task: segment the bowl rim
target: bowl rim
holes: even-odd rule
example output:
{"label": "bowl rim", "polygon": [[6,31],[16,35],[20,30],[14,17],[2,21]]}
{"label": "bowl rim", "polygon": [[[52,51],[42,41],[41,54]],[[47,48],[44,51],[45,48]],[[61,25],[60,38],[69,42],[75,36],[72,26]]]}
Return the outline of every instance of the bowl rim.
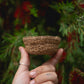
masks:
{"label": "bowl rim", "polygon": [[61,38],[58,36],[25,36],[24,38],[23,36],[23,41],[28,40],[42,40],[43,39],[44,40],[49,39],[50,41],[50,39],[54,40],[58,40],[61,41]]}

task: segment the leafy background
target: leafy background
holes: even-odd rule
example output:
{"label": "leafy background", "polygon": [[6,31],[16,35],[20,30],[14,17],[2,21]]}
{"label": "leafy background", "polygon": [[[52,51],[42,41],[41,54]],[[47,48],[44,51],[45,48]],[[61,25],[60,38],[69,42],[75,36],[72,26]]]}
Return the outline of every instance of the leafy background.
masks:
{"label": "leafy background", "polygon": [[[22,39],[25,36],[41,36],[49,35],[56,36],[60,36],[62,40],[59,47],[65,48],[62,56],[59,62],[56,66],[59,82],[59,84],[84,84],[84,2],[81,0],[38,0],[0,0],[0,84],[11,84],[12,82],[12,80],[16,71],[17,70],[20,57],[20,53],[18,49],[19,46],[24,46]],[[38,66],[50,58],[50,57],[45,55],[41,56],[37,56],[31,55],[33,56],[30,56],[31,61],[30,70],[37,67]]]}

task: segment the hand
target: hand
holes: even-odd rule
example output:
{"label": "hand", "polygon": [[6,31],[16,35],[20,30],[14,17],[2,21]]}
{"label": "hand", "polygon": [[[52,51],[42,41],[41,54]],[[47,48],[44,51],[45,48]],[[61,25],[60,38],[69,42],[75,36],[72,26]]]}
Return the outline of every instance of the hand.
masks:
{"label": "hand", "polygon": [[62,55],[63,51],[63,49],[59,49],[56,55],[42,65],[34,69],[29,72],[31,78],[32,78],[34,79],[30,81],[30,84],[58,84],[57,74],[56,73],[55,66],[58,62]]}
{"label": "hand", "polygon": [[[19,67],[17,71],[13,80],[12,84],[29,84],[30,80],[29,73],[29,67],[28,66],[20,65],[19,66]],[[20,63],[24,63],[25,64],[30,65],[30,63],[29,56],[23,47],[19,47],[20,53],[21,51],[21,56]]]}
{"label": "hand", "polygon": [[[51,59],[42,65],[38,67],[31,71],[30,72],[28,68],[30,68],[21,64],[18,69],[13,80],[12,84],[57,84],[57,80],[58,82],[57,77],[57,76],[55,72],[55,66],[54,66],[59,60],[62,54],[63,50],[64,49],[59,49],[58,53]],[[23,63],[27,65],[31,65],[30,64],[29,56],[23,47],[20,47],[19,49],[21,53],[21,58],[20,63]],[[30,78],[35,78],[32,80],[30,80]]]}

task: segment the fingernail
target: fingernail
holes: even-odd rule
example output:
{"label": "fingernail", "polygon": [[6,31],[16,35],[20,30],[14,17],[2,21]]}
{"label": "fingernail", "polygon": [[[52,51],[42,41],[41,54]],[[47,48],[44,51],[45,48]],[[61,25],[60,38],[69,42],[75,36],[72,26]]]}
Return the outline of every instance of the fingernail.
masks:
{"label": "fingernail", "polygon": [[19,47],[19,50],[23,49],[21,48],[23,47]]}
{"label": "fingernail", "polygon": [[32,76],[35,76],[36,74],[36,72],[30,72],[31,77]]}
{"label": "fingernail", "polygon": [[31,84],[35,84],[35,80],[33,80],[29,83]]}
{"label": "fingernail", "polygon": [[62,47],[61,50],[62,51],[64,51]]}

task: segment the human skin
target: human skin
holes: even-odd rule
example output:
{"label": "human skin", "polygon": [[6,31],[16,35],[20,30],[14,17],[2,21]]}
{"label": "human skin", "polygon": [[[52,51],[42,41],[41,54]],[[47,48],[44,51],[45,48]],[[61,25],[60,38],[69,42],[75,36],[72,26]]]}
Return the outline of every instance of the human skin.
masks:
{"label": "human skin", "polygon": [[[29,70],[29,66],[25,66],[21,64],[18,69],[16,73],[12,82],[12,84],[57,84],[58,82],[57,75],[55,71],[56,71],[55,68],[55,66],[58,62],[63,52],[63,50],[64,49],[60,48],[57,53],[56,55],[46,62],[40,66],[30,71]],[[28,53],[25,51],[24,47],[19,47],[20,53],[21,51],[21,56],[20,63],[24,63],[25,64],[30,65],[30,61]],[[32,81],[31,79],[32,77]]]}

